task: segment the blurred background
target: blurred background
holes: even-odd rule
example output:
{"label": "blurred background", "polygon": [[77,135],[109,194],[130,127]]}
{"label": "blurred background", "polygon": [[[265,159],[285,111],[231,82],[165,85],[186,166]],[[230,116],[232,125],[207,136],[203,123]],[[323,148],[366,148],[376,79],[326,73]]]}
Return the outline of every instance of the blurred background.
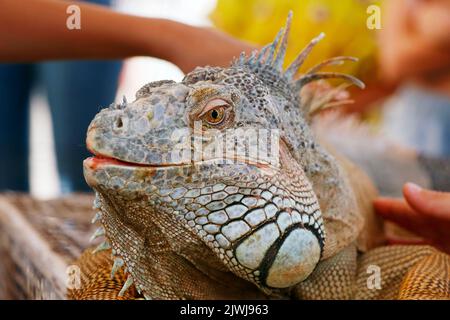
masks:
{"label": "blurred background", "polygon": [[[389,2],[362,0],[246,0],[197,0],[193,1],[177,0],[115,0],[110,5],[117,11],[142,16],[166,18],[198,26],[216,27],[238,38],[262,45],[271,41],[278,30],[284,23],[289,10],[294,10],[294,16],[286,61],[290,62],[312,38],[324,31],[326,38],[314,49],[304,65],[304,70],[330,57],[346,55],[360,58],[358,62],[339,66],[339,71],[356,75],[368,85],[365,91],[351,89],[351,96],[355,103],[345,108],[346,112],[356,114],[359,118],[403,144],[437,157],[450,155],[450,124],[449,55],[450,49],[448,37],[443,31],[432,33],[447,26],[448,8],[448,0],[394,0]],[[37,198],[52,198],[72,190],[58,178],[50,113],[45,91],[38,88],[32,91],[30,121],[30,191]],[[125,61],[121,68],[115,101],[121,101],[124,95],[130,101],[141,86],[151,81],[165,79],[181,80],[183,76],[181,70],[171,63],[150,57],[136,57]],[[381,30],[373,30],[367,27],[368,9],[372,5],[381,6]],[[411,42],[424,50],[418,52],[411,48]],[[104,106],[92,105],[97,110]],[[427,41],[419,37],[425,34]],[[441,12],[439,18],[435,12]],[[79,145],[81,151],[85,146]],[[428,15],[421,14],[430,11]]]}

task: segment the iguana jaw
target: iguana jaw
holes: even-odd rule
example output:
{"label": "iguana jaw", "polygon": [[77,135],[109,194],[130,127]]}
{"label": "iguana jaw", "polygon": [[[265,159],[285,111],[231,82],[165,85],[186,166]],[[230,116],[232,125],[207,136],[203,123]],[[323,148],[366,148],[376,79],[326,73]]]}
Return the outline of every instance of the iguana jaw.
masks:
{"label": "iguana jaw", "polygon": [[[295,163],[283,145],[281,159],[282,167],[277,170],[254,164],[230,162],[220,167],[212,161],[205,161],[182,165],[166,166],[138,165],[109,158],[96,157],[85,160],[85,174],[87,182],[103,197],[103,222],[106,231],[106,235],[115,249],[122,253],[121,257],[127,261],[122,252],[135,245],[111,235],[113,230],[120,230],[125,234],[124,225],[137,225],[128,232],[139,238],[138,242],[144,244],[149,242],[147,231],[139,230],[142,222],[134,221],[136,209],[143,211],[138,215],[147,215],[146,220],[173,218],[171,224],[194,233],[199,244],[205,243],[227,268],[240,277],[253,282],[265,292],[289,287],[305,279],[312,271],[319,260],[323,245],[324,233],[317,201],[300,167],[291,167]],[[238,231],[241,227],[237,225],[227,231],[225,226],[241,221],[249,229]],[[227,219],[220,222],[213,214],[222,211]],[[132,274],[136,283],[146,276]],[[260,211],[264,220],[258,220],[256,213]],[[145,255],[146,249],[140,246],[138,250]],[[212,197],[204,202],[200,198],[205,196]],[[218,231],[210,230],[212,226],[218,226]],[[183,242],[176,245],[183,247]],[[206,222],[200,221],[203,216]],[[236,232],[244,232],[234,236]],[[200,203],[195,207],[190,205]],[[188,190],[192,195],[188,196]],[[220,203],[224,203],[224,209]]]}

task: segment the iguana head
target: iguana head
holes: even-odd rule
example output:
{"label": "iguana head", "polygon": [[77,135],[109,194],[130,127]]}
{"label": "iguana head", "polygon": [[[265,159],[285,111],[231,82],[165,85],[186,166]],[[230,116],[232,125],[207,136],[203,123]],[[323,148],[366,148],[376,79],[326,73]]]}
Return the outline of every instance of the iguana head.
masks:
{"label": "iguana head", "polygon": [[299,90],[307,83],[321,78],[340,77],[357,81],[346,75],[317,72],[320,66],[296,80],[294,76],[308,53],[319,38],[314,39],[286,70],[282,70],[290,21],[290,15],[283,38],[279,32],[274,42],[248,57],[243,55],[228,68],[210,67],[198,68],[186,75],[182,82],[164,81],[149,83],[138,91],[134,102],[114,104],[98,113],[88,129],[87,146],[95,156],[84,161],[86,182],[97,192],[97,206],[101,211],[101,221],[114,254],[122,259],[139,289],[149,294],[155,285],[145,280],[155,273],[155,263],[171,267],[170,262],[154,261],[154,253],[161,249],[173,252],[196,265],[197,260],[205,259],[217,262],[240,277],[252,282],[265,291],[293,286],[308,277],[320,259],[326,237],[318,201],[302,165],[309,150],[315,147],[307,122],[307,114],[299,98]]}

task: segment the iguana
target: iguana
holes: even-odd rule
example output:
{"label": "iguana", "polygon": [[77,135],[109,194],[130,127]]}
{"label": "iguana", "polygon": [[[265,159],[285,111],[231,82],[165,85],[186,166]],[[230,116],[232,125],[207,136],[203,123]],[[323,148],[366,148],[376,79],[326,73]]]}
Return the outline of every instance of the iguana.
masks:
{"label": "iguana", "polygon": [[371,202],[377,193],[369,178],[348,160],[338,154],[324,141],[319,141],[311,129],[312,114],[329,105],[336,92],[333,88],[318,96],[299,95],[309,83],[323,79],[341,78],[361,87],[363,83],[350,75],[319,71],[325,66],[338,64],[353,58],[339,57],[326,60],[297,78],[298,70],[322,34],[310,42],[287,69],[283,69],[291,18],[290,13],[285,28],[280,31],[273,42],[248,56],[243,54],[227,68],[213,67],[196,68],[179,83],[164,80],[147,84],[138,91],[134,102],[116,103],[98,113],[88,128],[87,147],[95,155],[84,161],[85,179],[96,192],[94,207],[98,211],[93,221],[102,223],[93,237],[105,236],[106,240],[93,251],[86,251],[77,262],[82,272],[82,287],[68,292],[71,299],[119,299],[128,298],[167,299],[427,299],[448,299],[450,290],[450,258],[429,246],[382,246],[382,225],[373,215]]}

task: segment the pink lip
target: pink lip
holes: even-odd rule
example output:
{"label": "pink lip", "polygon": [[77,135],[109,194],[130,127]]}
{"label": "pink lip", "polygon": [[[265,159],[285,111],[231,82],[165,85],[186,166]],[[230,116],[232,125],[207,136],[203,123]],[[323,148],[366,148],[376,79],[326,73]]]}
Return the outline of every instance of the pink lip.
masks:
{"label": "pink lip", "polygon": [[144,167],[148,167],[148,165],[139,164],[127,162],[108,157],[98,155],[87,158],[84,162],[89,168],[94,170],[98,168],[98,166],[105,165],[110,165],[129,166],[134,167],[139,166]]}
{"label": "pink lip", "polygon": [[91,169],[94,170],[103,165],[112,165],[130,167],[135,167],[154,168],[152,169],[161,168],[167,168],[180,166],[187,165],[182,163],[178,164],[160,164],[156,165],[148,164],[144,164],[129,162],[124,161],[109,157],[97,154],[97,155],[85,159],[84,164]]}

